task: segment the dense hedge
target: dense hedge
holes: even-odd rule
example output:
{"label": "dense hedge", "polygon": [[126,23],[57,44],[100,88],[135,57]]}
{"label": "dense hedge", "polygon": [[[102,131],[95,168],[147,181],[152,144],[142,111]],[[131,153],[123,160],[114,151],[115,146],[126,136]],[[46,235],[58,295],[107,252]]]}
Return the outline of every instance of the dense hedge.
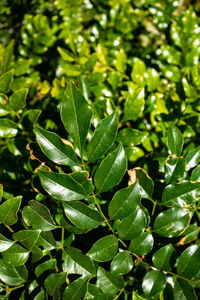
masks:
{"label": "dense hedge", "polygon": [[200,247],[198,238],[200,217],[200,148],[199,144],[200,130],[200,68],[199,64],[200,48],[200,5],[198,1],[170,0],[51,0],[13,1],[1,0],[0,7],[0,197],[0,299],[83,299],[87,300],[94,299],[142,299],[191,300],[200,298]]}

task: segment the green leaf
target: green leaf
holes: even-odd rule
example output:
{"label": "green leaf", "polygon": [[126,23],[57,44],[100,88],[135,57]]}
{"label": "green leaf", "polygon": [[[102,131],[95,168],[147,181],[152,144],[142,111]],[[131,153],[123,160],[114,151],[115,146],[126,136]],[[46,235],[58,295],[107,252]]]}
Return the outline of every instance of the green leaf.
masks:
{"label": "green leaf", "polygon": [[83,277],[85,278],[80,278],[76,280],[69,284],[65,291],[64,292],[62,300],[80,300],[84,299],[84,297],[87,291],[87,283],[89,278],[87,277]]}
{"label": "green leaf", "polygon": [[114,142],[116,137],[118,125],[118,119],[117,112],[113,112],[113,113],[104,119],[99,123],[98,124],[90,141],[87,148],[88,158],[89,162],[95,161],[107,152]]}
{"label": "green leaf", "polygon": [[35,244],[39,238],[40,232],[39,230],[21,230],[16,233],[13,234],[13,239],[20,242],[23,246],[30,250]]}
{"label": "green leaf", "polygon": [[57,47],[57,49],[59,53],[63,59],[64,60],[69,62],[73,62],[75,59],[72,53],[67,50],[60,47]]}
{"label": "green leaf", "polygon": [[13,57],[14,45],[14,40],[11,40],[11,41],[5,49],[4,53],[3,54],[3,70],[6,71],[7,71],[11,62]]}
{"label": "green leaf", "polygon": [[191,243],[192,241],[197,239],[198,237],[199,231],[199,227],[197,225],[193,224],[191,225],[189,225],[186,229],[182,235],[183,236],[180,240],[177,245],[184,245],[188,243]]}
{"label": "green leaf", "polygon": [[175,155],[180,156],[182,152],[183,144],[184,143],[182,135],[180,131],[176,126],[172,125],[170,125],[168,130],[167,141],[167,146],[169,150],[170,154],[177,154]]}
{"label": "green leaf", "polygon": [[65,283],[66,277],[66,273],[62,272],[63,273],[54,273],[48,276],[44,282],[44,285],[47,292],[49,296],[53,297],[53,299],[60,299],[60,290],[61,286]]}
{"label": "green leaf", "polygon": [[136,121],[142,112],[144,108],[144,88],[143,88],[136,91],[128,97],[128,98],[125,103],[124,110],[124,116],[122,120],[122,122],[125,122],[130,120],[135,121]]}
{"label": "green leaf", "polygon": [[126,170],[127,166],[127,158],[126,158],[124,150],[121,144],[119,144],[119,146],[104,159],[96,171],[94,178],[94,180],[95,186],[98,192],[99,193],[104,192],[112,188],[118,184],[121,180]]}
{"label": "green leaf", "polygon": [[143,86],[145,85],[146,69],[145,63],[140,59],[136,57],[134,59],[133,69],[132,67],[131,77],[134,82],[139,86]]}
{"label": "green leaf", "polygon": [[87,134],[90,126],[90,122],[92,115],[91,110],[87,102],[78,89],[71,83],[69,83],[65,92],[63,98],[61,109],[61,118],[64,125],[69,134],[72,138],[74,142],[75,146],[77,146],[81,153],[82,153],[84,146]]}
{"label": "green leaf", "polygon": [[130,272],[133,267],[133,261],[132,256],[128,250],[124,250],[124,251],[119,252],[114,258],[111,263],[110,268],[111,273],[116,274],[126,274]]}
{"label": "green leaf", "polygon": [[27,260],[29,256],[29,252],[25,249],[19,245],[15,243],[10,248],[3,252],[2,253],[2,257],[4,262],[11,265],[16,266],[20,266],[24,264]]}
{"label": "green leaf", "polygon": [[68,201],[79,200],[86,198],[87,194],[82,185],[73,178],[73,175],[55,173],[53,172],[43,172],[39,170],[38,173],[41,183],[41,184],[46,191],[53,197],[58,200],[64,201]]}
{"label": "green leaf", "polygon": [[17,124],[12,121],[8,119],[4,118],[5,119],[0,119],[0,137],[5,138],[10,138],[16,136],[18,132],[18,128]]}
{"label": "green leaf", "polygon": [[109,202],[108,213],[110,218],[115,220],[119,218],[120,219],[127,217],[127,216],[133,212],[139,207],[140,203],[140,191],[138,186],[137,183],[133,183],[135,184],[132,184],[128,187],[120,190],[114,195],[110,203]]}
{"label": "green leaf", "polygon": [[147,199],[152,197],[154,187],[154,183],[153,181],[146,172],[145,170],[139,167],[137,167],[128,171],[128,175],[130,176],[130,181],[131,183],[135,183],[136,182],[139,188],[141,197],[143,198],[147,198]]}
{"label": "green leaf", "polygon": [[137,210],[132,213],[127,217],[123,219],[121,223],[119,225],[117,231],[119,235],[120,238],[126,240],[130,240],[138,236],[145,230],[146,224],[146,217],[142,209],[140,208],[137,209]]}
{"label": "green leaf", "polygon": [[11,70],[7,72],[0,76],[0,92],[5,93],[9,92],[12,82],[13,82],[14,70]]}
{"label": "green leaf", "polygon": [[180,279],[177,278],[175,282],[174,289],[173,288],[174,296],[174,300],[198,300],[197,296],[194,289],[190,283],[188,281]]}
{"label": "green leaf", "polygon": [[14,244],[14,241],[12,241],[6,238],[0,233],[0,252],[6,251],[8,249]]}
{"label": "green leaf", "polygon": [[182,181],[181,183],[173,184],[168,185],[164,190],[162,194],[162,204],[165,206],[174,206],[183,207],[189,205],[196,202],[198,199],[200,195],[200,182],[199,182]]}
{"label": "green leaf", "polygon": [[94,260],[96,261],[103,262],[109,261],[116,255],[118,248],[118,241],[114,234],[113,236],[111,233],[111,235],[105,236],[97,241],[92,247],[87,254],[90,257]]}
{"label": "green leaf", "polygon": [[185,249],[179,257],[178,256],[177,263],[177,274],[183,276],[183,277],[192,278],[199,273],[200,265],[200,247],[197,245],[192,245]]}
{"label": "green leaf", "polygon": [[20,89],[19,89],[12,94],[9,99],[9,107],[12,109],[16,111],[22,110],[26,105],[26,100],[28,93],[29,90],[26,88],[22,88]]}
{"label": "green leaf", "polygon": [[166,161],[164,166],[165,170],[165,180],[166,184],[173,183],[174,183],[181,180],[183,178],[186,166],[186,162],[184,158],[182,157],[178,157],[175,155],[169,155]]}
{"label": "green leaf", "polygon": [[33,200],[32,199],[29,203],[29,206],[25,206],[23,209],[23,218],[25,222],[28,226],[32,226],[33,228],[34,229],[44,231],[46,231],[55,229],[55,227],[51,219],[51,217],[49,209],[45,206],[38,202]]}
{"label": "green leaf", "polygon": [[7,200],[0,205],[0,222],[5,224],[6,225],[12,225],[16,223],[18,219],[17,214],[17,213],[19,209],[21,204],[22,196],[18,196]]}
{"label": "green leaf", "polygon": [[154,222],[154,232],[162,236],[173,238],[171,237],[177,237],[186,229],[189,224],[191,218],[190,213],[187,209],[179,208],[172,208],[160,213],[156,218]]}
{"label": "green leaf", "polygon": [[76,226],[80,228],[84,231],[86,231],[95,227],[99,226],[102,221],[102,218],[98,211],[91,208],[81,202],[75,202],[69,203],[63,202],[63,207],[65,214],[72,223]]}
{"label": "green leaf", "polygon": [[147,273],[143,279],[142,286],[142,288],[146,296],[151,297],[155,296],[165,288],[167,281],[166,282],[166,277],[162,272],[158,271],[151,271]]}
{"label": "green leaf", "polygon": [[15,267],[11,265],[4,264],[4,263],[1,259],[0,261],[0,278],[5,284],[13,286],[17,286],[24,283],[27,279],[28,275],[28,273],[25,267],[26,266]]}
{"label": "green leaf", "polygon": [[196,167],[192,172],[190,179],[192,181],[200,181],[200,165]]}
{"label": "green leaf", "polygon": [[86,171],[80,171],[72,173],[69,175],[78,183],[82,186],[83,186],[84,190],[86,195],[88,195],[92,193],[94,189],[93,183],[91,178],[89,178],[89,173]]}
{"label": "green leaf", "polygon": [[146,138],[148,134],[145,132],[140,131],[135,129],[130,128],[126,128],[121,130],[120,130],[117,136],[117,141],[122,143],[123,145],[128,146],[135,146],[141,144]]}
{"label": "green leaf", "polygon": [[75,153],[73,149],[69,144],[65,144],[58,135],[52,132],[48,131],[45,130],[37,126],[34,127],[37,141],[41,149],[46,156],[52,161],[57,164],[73,166],[78,165],[77,158]]}
{"label": "green leaf", "polygon": [[175,262],[175,250],[171,243],[165,246],[156,251],[152,257],[152,261],[154,266],[159,269],[162,269],[166,271],[170,271],[172,268]]}
{"label": "green leaf", "polygon": [[95,300],[93,299],[100,300],[109,300],[110,298],[109,296],[104,293],[103,293],[102,289],[98,287],[94,284],[92,284],[88,283],[87,290],[87,292],[85,296],[84,300]]}
{"label": "green leaf", "polygon": [[107,54],[108,56],[107,50],[102,44],[98,44],[96,48],[96,52],[98,59],[103,65],[107,65]]}
{"label": "green leaf", "polygon": [[51,259],[49,260],[44,262],[38,265],[35,270],[35,275],[38,277],[42,275],[42,273],[44,273],[46,271],[52,270],[56,270],[56,261],[57,263],[56,259]]}
{"label": "green leaf", "polygon": [[63,270],[69,274],[80,274],[84,276],[92,276],[92,277],[96,275],[96,270],[93,261],[87,256],[83,254],[82,254],[80,250],[72,247],[69,247],[64,250],[67,255],[66,255],[63,257],[64,261],[63,266]]}
{"label": "green leaf", "polygon": [[123,279],[124,278],[120,275],[111,273],[107,271],[103,268],[99,266],[98,268],[97,275],[97,282],[98,286],[102,289],[104,293],[110,295],[110,296],[114,296],[118,291],[122,289],[124,284]]}
{"label": "green leaf", "polygon": [[133,252],[138,255],[145,255],[149,253],[152,249],[153,248],[154,240],[152,234],[148,232],[143,232],[142,234],[135,238],[131,240],[131,242],[129,246],[129,249]]}
{"label": "green leaf", "polygon": [[181,72],[180,68],[176,67],[178,66],[166,65],[162,65],[162,68],[163,74],[165,77],[173,82],[177,82],[181,81]]}
{"label": "green leaf", "polygon": [[51,232],[52,231],[42,231],[39,236],[38,240],[35,245],[40,247],[44,247],[42,248],[46,250],[44,251],[55,249],[57,245],[55,240]]}
{"label": "green leaf", "polygon": [[157,87],[159,83],[160,79],[159,73],[155,70],[156,69],[151,68],[149,70],[148,68],[147,77],[147,81],[148,91],[150,92],[154,91]]}
{"label": "green leaf", "polygon": [[187,162],[186,168],[188,172],[191,168],[192,168],[196,166],[200,161],[200,150],[199,148],[195,148],[197,149],[194,149],[188,152],[187,156],[186,157],[186,164]]}
{"label": "green leaf", "polygon": [[122,73],[125,73],[126,69],[126,64],[127,58],[126,54],[123,49],[120,49],[117,54],[116,57],[116,64],[115,62],[116,68],[117,70]]}

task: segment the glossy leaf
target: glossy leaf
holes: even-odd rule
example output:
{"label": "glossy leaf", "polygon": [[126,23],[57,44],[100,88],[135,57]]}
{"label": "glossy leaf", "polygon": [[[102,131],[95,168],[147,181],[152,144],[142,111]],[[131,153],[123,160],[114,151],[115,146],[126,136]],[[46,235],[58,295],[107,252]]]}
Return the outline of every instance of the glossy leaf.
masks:
{"label": "glossy leaf", "polygon": [[16,111],[22,110],[26,105],[26,100],[28,92],[28,89],[24,88],[20,88],[22,89],[19,89],[10,96],[9,101],[9,107],[12,109]]}
{"label": "glossy leaf", "polygon": [[138,209],[122,220],[122,221],[119,225],[117,230],[120,238],[126,240],[130,240],[138,236],[145,230],[146,222],[146,218],[144,213],[142,209],[138,208]]}
{"label": "glossy leaf", "polygon": [[82,254],[80,250],[72,247],[69,247],[65,249],[65,252],[67,255],[64,259],[63,269],[68,273],[82,274],[84,276],[92,276],[92,277],[96,275],[96,270],[93,261],[87,256],[83,254]]}
{"label": "glossy leaf", "polygon": [[165,170],[165,180],[166,184],[173,183],[174,183],[181,180],[183,177],[185,170],[186,166],[186,162],[184,158],[182,157],[178,157],[174,155],[170,155],[167,159],[164,166]]}
{"label": "glossy leaf", "polygon": [[51,216],[49,211],[47,207],[36,201],[32,200],[29,202],[29,206],[25,206],[23,209],[23,218],[24,220],[28,225],[33,227],[33,229],[44,231],[52,230],[56,228],[55,227],[51,219]]}
{"label": "glossy leaf", "polygon": [[133,212],[139,207],[140,203],[140,191],[138,186],[135,182],[134,184],[132,184],[128,187],[120,190],[114,195],[110,203],[109,202],[108,213],[110,218],[115,220],[119,218],[120,219],[127,217],[129,214]]}
{"label": "glossy leaf", "polygon": [[98,124],[90,141],[87,148],[87,151],[89,162],[95,161],[107,152],[114,142],[116,137],[118,125],[118,121],[117,112],[114,112],[109,116],[104,119],[99,123]]}
{"label": "glossy leaf", "polygon": [[191,168],[192,168],[196,166],[200,161],[200,149],[198,148],[196,149],[192,149],[194,150],[189,151],[186,157],[186,161],[187,163],[186,168],[188,172]]}
{"label": "glossy leaf", "polygon": [[124,116],[122,120],[122,122],[128,121],[129,120],[136,121],[142,112],[144,108],[144,90],[143,88],[133,93],[135,94],[131,95],[130,95],[128,99],[126,100],[124,108]]}
{"label": "glossy leaf", "polygon": [[151,198],[153,193],[154,185],[153,181],[149,176],[144,169],[137,167],[136,168],[129,170],[128,173],[130,177],[130,183],[134,183],[136,182],[138,186],[140,191],[140,195],[144,198]]}
{"label": "glossy leaf", "polygon": [[57,164],[73,166],[78,165],[78,163],[76,155],[72,147],[68,144],[64,143],[58,135],[52,132],[48,131],[45,130],[37,126],[35,126],[36,139],[40,147],[43,152],[49,159]]}
{"label": "glossy leaf", "polygon": [[94,178],[94,180],[95,186],[98,192],[99,193],[104,192],[112,188],[118,184],[121,180],[126,170],[127,166],[127,158],[126,158],[124,150],[121,144],[120,143],[116,150],[108,154],[108,155],[102,162],[96,171]]}
{"label": "glossy leaf", "polygon": [[177,278],[174,287],[174,300],[196,300],[198,299],[194,289],[190,283],[188,281],[180,279]]}
{"label": "glossy leaf", "polygon": [[20,242],[23,246],[30,250],[35,244],[39,238],[40,232],[39,230],[21,230],[13,234],[13,239]]}
{"label": "glossy leaf", "polygon": [[60,273],[54,273],[48,276],[44,282],[44,285],[47,292],[49,296],[53,297],[55,299],[59,299],[60,297],[60,290],[61,286],[65,283],[66,275],[66,273],[64,272]]}
{"label": "glossy leaf", "polygon": [[133,252],[138,255],[145,255],[147,254],[152,250],[154,242],[154,239],[151,233],[147,232],[143,232],[142,234],[135,238],[131,240],[131,242],[129,246],[129,249]]}
{"label": "glossy leaf", "polygon": [[0,92],[5,93],[9,92],[11,85],[13,81],[14,70],[11,70],[5,73],[0,76]]}
{"label": "glossy leaf", "polygon": [[55,249],[57,245],[56,246],[56,242],[51,232],[52,231],[42,231],[40,234],[40,235],[35,245],[43,248],[44,249],[46,250],[44,251]]}
{"label": "glossy leaf", "polygon": [[200,181],[200,165],[199,165],[194,169],[193,169],[190,179],[192,181]]}
{"label": "glossy leaf", "polygon": [[183,236],[180,240],[177,245],[184,245],[188,243],[191,243],[192,241],[197,239],[198,237],[199,231],[199,227],[197,225],[193,224],[192,224],[188,226],[182,235]]}
{"label": "glossy leaf", "polygon": [[162,236],[169,237],[176,237],[180,235],[187,227],[189,224],[191,218],[190,213],[189,211],[183,208],[173,208],[166,210],[163,212],[159,213],[154,222],[154,232]]}
{"label": "glossy leaf", "polygon": [[96,261],[103,262],[109,261],[115,256],[118,249],[118,241],[115,235],[107,235],[109,236],[105,236],[97,241],[92,247],[87,254],[90,257],[94,260]]}
{"label": "glossy leaf", "polygon": [[17,286],[24,283],[26,280],[28,276],[28,274],[27,269],[23,266],[17,267],[11,266],[13,265],[4,264],[4,263],[1,259],[0,262],[0,279],[6,284],[13,286]]}
{"label": "glossy leaf", "polygon": [[114,296],[119,290],[123,288],[123,283],[124,285],[123,278],[121,275],[114,274],[107,271],[103,268],[99,266],[98,268],[97,275],[97,280],[98,286],[102,289],[104,293],[110,295],[110,296]]}
{"label": "glossy leaf", "polygon": [[29,252],[25,249],[19,245],[15,243],[10,248],[3,252],[2,253],[2,257],[4,262],[11,265],[16,266],[20,266],[24,264],[27,260],[29,256]]}
{"label": "glossy leaf", "polygon": [[148,134],[145,132],[140,131],[135,129],[130,128],[126,128],[121,130],[120,130],[117,136],[117,141],[122,143],[123,145],[130,146],[135,146],[141,144],[146,138]]}
{"label": "glossy leaf", "polygon": [[167,282],[166,279],[166,277],[162,272],[158,271],[151,271],[147,273],[143,279],[142,286],[142,288],[146,296],[151,297],[155,296],[156,295],[164,289]]}
{"label": "glossy leaf", "polygon": [[191,245],[183,251],[181,255],[178,257],[177,262],[177,274],[178,274],[184,277],[191,278],[195,276],[199,272],[200,266],[200,247],[197,245]]}
{"label": "glossy leaf", "polygon": [[12,225],[16,223],[18,219],[17,214],[17,213],[19,209],[21,204],[22,196],[18,196],[13,198],[12,198],[5,201],[0,205],[0,222],[5,224],[6,225]]}
{"label": "glossy leaf", "polygon": [[56,270],[56,259],[51,259],[49,260],[44,262],[38,265],[35,270],[35,275],[38,277],[42,275],[42,273],[44,273],[46,271],[52,270]]}
{"label": "glossy leaf", "polygon": [[78,279],[77,279],[68,285],[68,286],[64,292],[62,299],[65,300],[69,300],[67,299],[74,300],[82,300],[84,297],[87,291],[87,287],[88,277],[82,277]]}
{"label": "glossy leaf", "polygon": [[5,119],[0,119],[0,137],[3,138],[10,138],[16,136],[18,132],[18,128],[17,124],[12,121],[8,119],[4,118]]}
{"label": "glossy leaf", "polygon": [[92,284],[88,283],[87,290],[87,292],[85,296],[84,300],[91,300],[95,299],[102,300],[108,300],[110,299],[109,295],[107,295],[104,293],[103,293],[102,289],[98,287],[94,284]]}
{"label": "glossy leaf", "polygon": [[126,274],[130,272],[133,267],[133,260],[131,255],[129,251],[125,250],[118,253],[113,259],[111,263],[110,268],[111,273],[116,274]]}
{"label": "glossy leaf", "polygon": [[6,251],[8,249],[14,244],[14,241],[12,241],[6,238],[0,233],[0,252]]}
{"label": "glossy leaf", "polygon": [[170,271],[172,269],[173,265],[175,262],[175,250],[171,243],[165,246],[156,251],[152,257],[152,261],[154,266],[159,269],[162,269],[166,271]]}
{"label": "glossy leaf", "polygon": [[126,64],[127,58],[125,51],[122,49],[121,48],[117,54],[116,59],[116,68],[119,72],[124,73],[125,73],[126,68]]}
{"label": "glossy leaf", "polygon": [[65,92],[63,98],[61,109],[61,118],[64,125],[66,129],[72,138],[74,142],[75,146],[77,146],[81,152],[81,154],[85,143],[85,140],[90,126],[90,122],[92,114],[91,110],[87,102],[80,92],[73,84],[69,83]]}
{"label": "glossy leaf", "polygon": [[172,125],[170,125],[168,131],[167,140],[167,144],[170,154],[177,154],[175,155],[180,156],[182,152],[183,144],[183,139],[182,135],[180,131],[176,126]]}
{"label": "glossy leaf", "polygon": [[75,202],[69,203],[63,202],[63,206],[65,214],[74,225],[86,231],[95,227],[99,226],[102,221],[102,218],[98,211],[91,208],[81,202]]}
{"label": "glossy leaf", "polygon": [[181,183],[173,184],[167,186],[164,190],[162,196],[162,204],[166,206],[177,206],[182,207],[190,205],[193,203],[195,203],[198,199],[200,195],[200,182],[199,182],[182,181]]}
{"label": "glossy leaf", "polygon": [[87,194],[82,185],[73,178],[73,175],[55,173],[53,172],[46,172],[38,171],[39,179],[40,177],[41,184],[46,191],[53,197],[56,199],[63,201],[67,201],[80,200],[85,198]]}

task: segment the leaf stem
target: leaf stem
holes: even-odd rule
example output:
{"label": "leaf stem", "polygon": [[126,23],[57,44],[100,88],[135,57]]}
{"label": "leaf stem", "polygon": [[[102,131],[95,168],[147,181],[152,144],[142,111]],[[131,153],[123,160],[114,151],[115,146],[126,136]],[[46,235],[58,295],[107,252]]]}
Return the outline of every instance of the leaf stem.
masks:
{"label": "leaf stem", "polygon": [[14,232],[10,226],[9,225],[5,225],[12,234]]}
{"label": "leaf stem", "polygon": [[200,282],[197,282],[190,279],[177,274],[170,271],[167,271],[165,272],[174,276],[187,281],[195,285],[200,286]]}
{"label": "leaf stem", "polygon": [[95,203],[99,211],[107,225],[112,232],[115,233],[114,230],[110,224],[108,220],[104,214],[99,203],[98,199],[94,196],[95,198]]}
{"label": "leaf stem", "polygon": [[125,287],[123,287],[113,300],[117,300],[125,289],[126,285],[126,282],[124,286]]}
{"label": "leaf stem", "polygon": [[22,284],[20,285],[12,288],[8,288],[8,291],[11,292],[24,286],[26,284]]}

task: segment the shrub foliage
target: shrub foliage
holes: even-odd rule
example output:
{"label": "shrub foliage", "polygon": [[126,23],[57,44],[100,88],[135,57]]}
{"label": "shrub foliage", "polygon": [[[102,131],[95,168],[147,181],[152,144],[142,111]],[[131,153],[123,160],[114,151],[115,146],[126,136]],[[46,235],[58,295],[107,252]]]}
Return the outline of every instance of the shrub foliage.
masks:
{"label": "shrub foliage", "polygon": [[199,233],[200,211],[199,201],[200,193],[199,97],[200,69],[199,65],[200,27],[199,21],[200,7],[198,2],[162,0],[90,1],[86,0],[52,1],[11,1],[3,0],[0,9],[1,22],[0,27],[0,174],[1,178],[0,195],[0,299],[77,299],[92,300],[133,299],[194,300],[200,298],[200,258]]}

